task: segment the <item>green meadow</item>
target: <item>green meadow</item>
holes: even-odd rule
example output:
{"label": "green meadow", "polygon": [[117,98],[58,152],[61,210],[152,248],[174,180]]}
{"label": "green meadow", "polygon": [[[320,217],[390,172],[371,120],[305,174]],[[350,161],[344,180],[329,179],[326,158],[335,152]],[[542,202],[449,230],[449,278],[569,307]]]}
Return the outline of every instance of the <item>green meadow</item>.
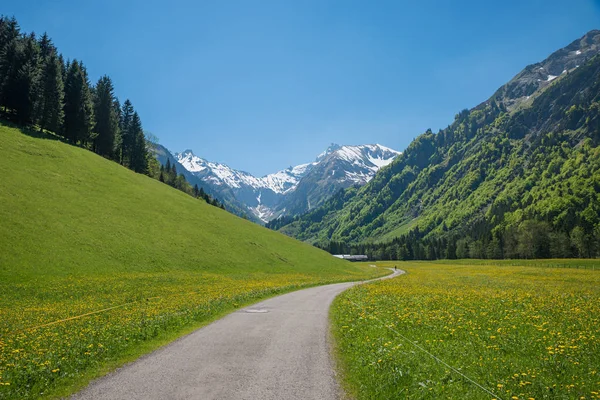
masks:
{"label": "green meadow", "polygon": [[[397,278],[357,286],[341,294],[334,302],[331,313],[338,365],[342,373],[344,388],[357,399],[600,399],[600,260],[556,260],[502,261],[496,265],[470,260],[452,262],[378,262],[378,266],[392,267],[396,265],[408,273]],[[587,269],[554,267],[566,263],[572,266],[587,265]]]}
{"label": "green meadow", "polygon": [[31,398],[64,396],[84,386],[89,380],[242,306],[279,293],[319,284],[371,278],[386,273],[376,269],[339,260],[320,250],[240,218],[150,178],[133,172],[86,150],[63,143],[52,136],[23,131],[4,125],[0,125],[0,324],[0,398]]}

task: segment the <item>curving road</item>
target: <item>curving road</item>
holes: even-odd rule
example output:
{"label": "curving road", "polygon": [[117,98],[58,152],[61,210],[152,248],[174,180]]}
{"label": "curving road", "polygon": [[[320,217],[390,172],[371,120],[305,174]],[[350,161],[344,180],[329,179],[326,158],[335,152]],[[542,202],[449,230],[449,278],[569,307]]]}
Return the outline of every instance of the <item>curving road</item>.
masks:
{"label": "curving road", "polygon": [[[330,356],[328,341],[328,310],[332,301],[338,294],[357,283],[342,283],[305,289],[276,297],[237,311],[93,382],[72,399],[251,399],[338,399],[340,394]],[[397,271],[381,279],[392,278],[404,272]]]}

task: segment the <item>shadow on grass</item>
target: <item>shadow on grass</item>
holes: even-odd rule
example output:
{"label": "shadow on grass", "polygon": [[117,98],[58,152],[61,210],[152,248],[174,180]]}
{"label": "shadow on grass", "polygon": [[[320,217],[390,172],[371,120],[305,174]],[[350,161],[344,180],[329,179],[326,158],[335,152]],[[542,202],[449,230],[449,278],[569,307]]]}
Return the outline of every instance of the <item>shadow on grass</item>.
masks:
{"label": "shadow on grass", "polygon": [[14,128],[18,130],[25,135],[35,138],[42,139],[58,141],[73,145],[70,141],[63,137],[48,131],[42,131],[38,129],[31,127],[25,127],[21,125],[15,123],[9,120],[4,117],[0,118],[0,124],[7,127]]}

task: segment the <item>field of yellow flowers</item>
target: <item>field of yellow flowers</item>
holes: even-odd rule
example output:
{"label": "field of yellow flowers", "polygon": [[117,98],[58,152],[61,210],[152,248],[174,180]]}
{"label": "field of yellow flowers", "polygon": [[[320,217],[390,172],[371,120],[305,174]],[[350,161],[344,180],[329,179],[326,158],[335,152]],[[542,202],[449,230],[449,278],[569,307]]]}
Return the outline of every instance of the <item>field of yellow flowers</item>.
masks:
{"label": "field of yellow flowers", "polygon": [[[600,271],[559,268],[543,268],[515,266],[455,265],[445,263],[408,263],[395,263],[408,273],[397,278],[356,287],[345,292],[335,300],[331,313],[337,346],[336,350],[346,389],[358,399],[435,398],[482,399],[600,399]],[[377,264],[389,267],[395,264]]]}
{"label": "field of yellow flowers", "polygon": [[[155,273],[126,273],[116,276],[73,278],[45,286],[38,282],[18,285],[0,299],[0,398],[33,398],[68,394],[74,389],[70,386],[83,384],[102,367],[121,360],[125,354],[139,355],[139,347],[150,341],[162,338],[220,315],[224,312],[256,300],[302,287],[350,279],[349,275],[284,273],[270,274],[257,272],[234,274],[187,273],[179,271],[173,274]],[[364,276],[378,274],[374,268],[364,268]]]}

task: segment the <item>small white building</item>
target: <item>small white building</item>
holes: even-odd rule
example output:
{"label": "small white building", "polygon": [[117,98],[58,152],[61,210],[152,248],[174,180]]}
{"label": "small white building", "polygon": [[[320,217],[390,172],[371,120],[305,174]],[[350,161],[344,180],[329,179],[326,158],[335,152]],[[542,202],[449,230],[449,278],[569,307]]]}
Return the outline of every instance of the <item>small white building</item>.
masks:
{"label": "small white building", "polygon": [[364,255],[332,255],[335,257],[346,260],[351,261],[368,261],[368,256]]}

